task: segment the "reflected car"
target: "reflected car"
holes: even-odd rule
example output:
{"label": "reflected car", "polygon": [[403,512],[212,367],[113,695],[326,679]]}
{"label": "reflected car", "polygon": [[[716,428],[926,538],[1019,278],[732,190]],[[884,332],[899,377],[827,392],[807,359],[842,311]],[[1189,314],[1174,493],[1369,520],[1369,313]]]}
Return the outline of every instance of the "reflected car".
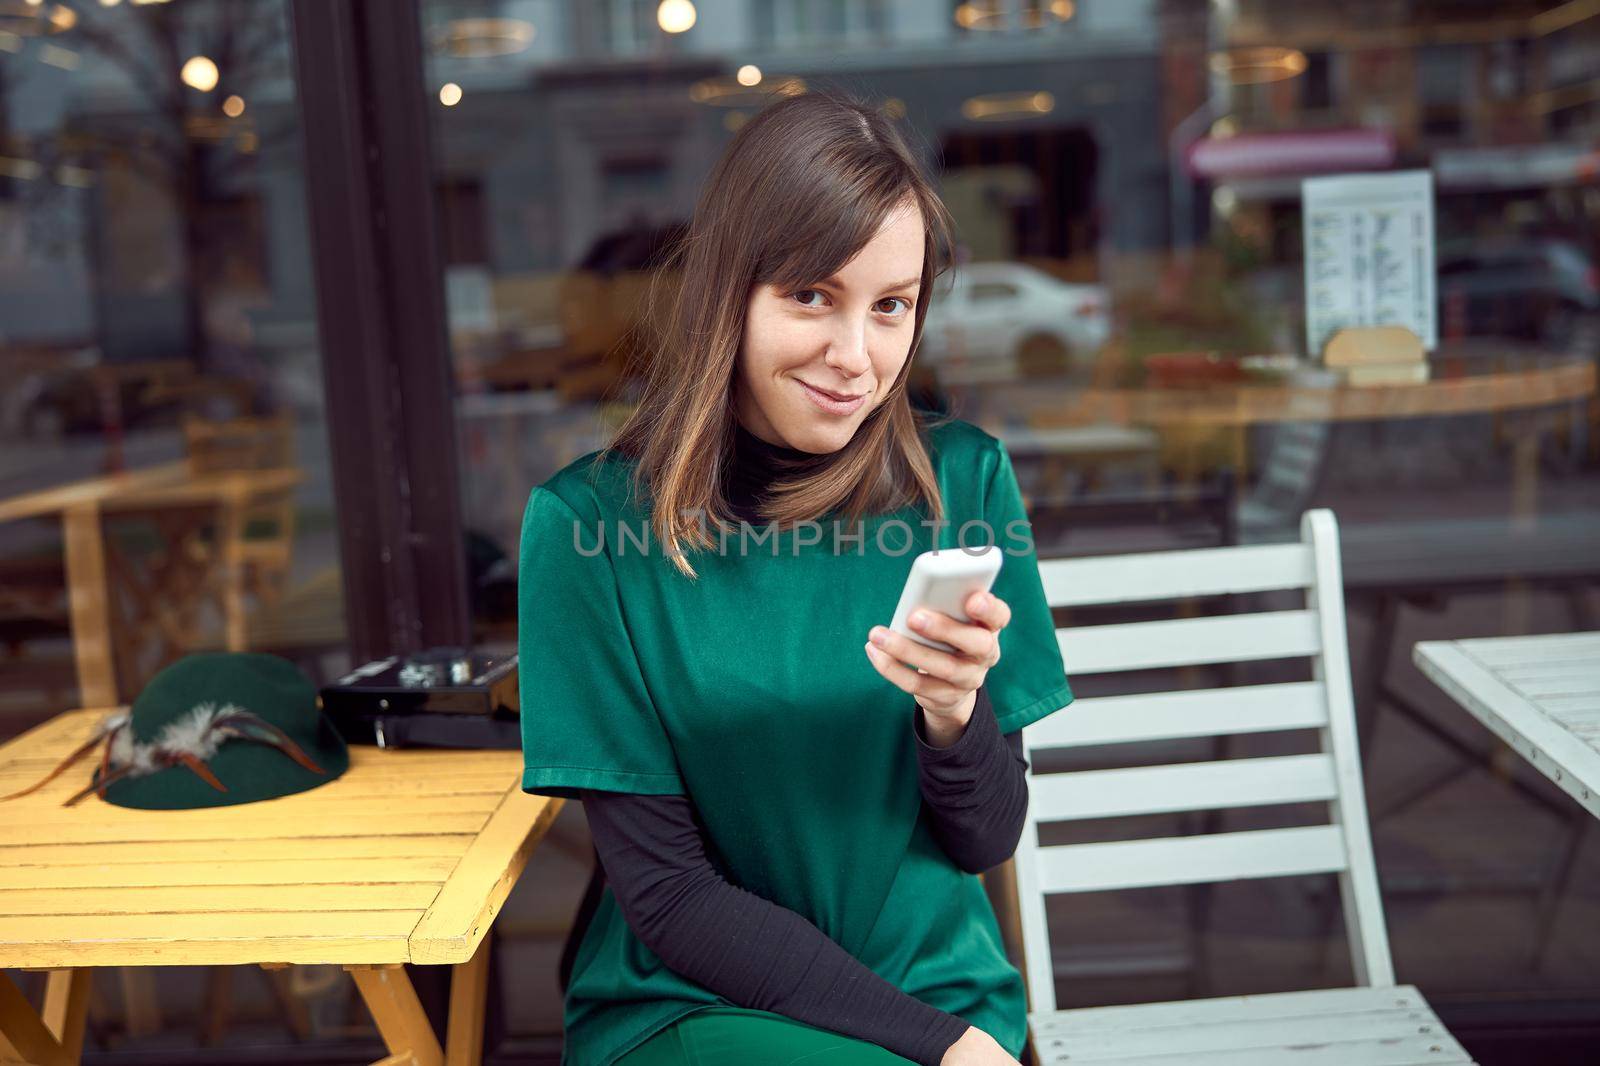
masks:
{"label": "reflected car", "polygon": [[941,381],[950,383],[1051,375],[1086,376],[1110,334],[1110,299],[1104,285],[1066,283],[1035,267],[1017,262],[968,263],[954,269],[952,281],[939,280],[926,322],[919,357]]}
{"label": "reflected car", "polygon": [[1441,243],[1437,257],[1440,335],[1458,331],[1468,336],[1502,336],[1527,338],[1564,351],[1574,343],[1582,325],[1600,315],[1600,267],[1577,243],[1557,238],[1522,237],[1502,240],[1466,239]]}
{"label": "reflected car", "polygon": [[177,359],[105,362],[94,346],[56,352],[54,359],[19,359],[7,368],[9,386],[0,402],[0,436],[48,442],[74,435],[106,433],[116,424],[121,430],[176,426],[185,406],[173,386],[196,381],[191,363]]}

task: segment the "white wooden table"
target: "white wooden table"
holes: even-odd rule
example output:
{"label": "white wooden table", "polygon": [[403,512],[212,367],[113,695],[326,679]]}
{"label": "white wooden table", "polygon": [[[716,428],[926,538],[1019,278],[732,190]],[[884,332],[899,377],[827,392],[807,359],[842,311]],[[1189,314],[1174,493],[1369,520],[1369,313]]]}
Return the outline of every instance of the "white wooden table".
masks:
{"label": "white wooden table", "polygon": [[[1568,793],[1594,818],[1600,819],[1600,632],[1418,642],[1412,657],[1421,670],[1508,745]],[[1597,822],[1575,814],[1577,820],[1553,876],[1541,892],[1537,933],[1531,940],[1530,968],[1537,971],[1542,965],[1562,899],[1568,889],[1583,842],[1597,831]]]}
{"label": "white wooden table", "polygon": [[1421,670],[1499,737],[1579,802],[1592,815],[1600,819],[1600,632],[1418,642],[1412,656]]}

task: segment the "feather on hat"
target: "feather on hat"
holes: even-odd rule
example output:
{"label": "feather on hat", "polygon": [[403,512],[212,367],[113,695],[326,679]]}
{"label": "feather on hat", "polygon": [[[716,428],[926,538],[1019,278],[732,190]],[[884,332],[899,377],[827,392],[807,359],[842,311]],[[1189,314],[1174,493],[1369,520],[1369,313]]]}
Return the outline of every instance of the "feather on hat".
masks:
{"label": "feather on hat", "polygon": [[[329,780],[340,775],[349,763],[342,739],[317,709],[309,681],[287,660],[259,653],[203,653],[182,658],[156,675],[129,710],[112,713],[98,723],[90,737],[36,784],[0,799],[13,800],[39,790],[99,746],[99,768],[91,783],[64,801],[63,806],[73,806],[92,792],[108,800],[108,790],[118,783],[153,777],[171,768],[185,768],[217,793],[230,791],[210,765],[229,741],[240,740],[277,749],[305,770]],[[320,764],[281,725],[230,700],[202,699],[174,713],[174,696],[214,694],[220,690],[259,697],[274,718],[312,739],[328,767]],[[300,791],[319,782],[285,780],[281,772],[268,769],[269,781],[260,781],[262,767],[252,758],[248,768],[253,780],[248,795],[219,802],[242,802]],[[124,804],[141,807],[180,807],[205,805],[175,788],[147,789],[138,801]],[[153,737],[140,741],[135,727],[141,723]]]}

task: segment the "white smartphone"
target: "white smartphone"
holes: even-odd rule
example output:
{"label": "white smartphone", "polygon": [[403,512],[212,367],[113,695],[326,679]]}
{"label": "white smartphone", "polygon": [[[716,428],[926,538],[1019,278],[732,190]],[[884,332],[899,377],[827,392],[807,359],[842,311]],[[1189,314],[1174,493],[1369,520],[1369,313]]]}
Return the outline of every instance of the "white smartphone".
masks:
{"label": "white smartphone", "polygon": [[1001,567],[1004,553],[998,545],[988,545],[981,549],[946,548],[919,554],[914,561],[889,628],[927,646],[953,653],[958,650],[946,643],[922,635],[910,627],[908,620],[914,609],[924,607],[943,612],[958,621],[970,622],[963,606],[975,591],[989,591]]}

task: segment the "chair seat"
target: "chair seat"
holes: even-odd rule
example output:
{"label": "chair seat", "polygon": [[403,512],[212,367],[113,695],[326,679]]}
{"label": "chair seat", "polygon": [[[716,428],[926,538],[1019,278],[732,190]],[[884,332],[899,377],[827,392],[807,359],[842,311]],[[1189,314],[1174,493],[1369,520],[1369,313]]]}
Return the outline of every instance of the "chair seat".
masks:
{"label": "chair seat", "polygon": [[1029,1022],[1041,1066],[1100,1064],[1119,1066],[1409,1066],[1428,1063],[1466,1064],[1474,1062],[1444,1027],[1414,985],[1381,988],[1337,988],[1221,998],[1075,1009],[1030,1014]]}

